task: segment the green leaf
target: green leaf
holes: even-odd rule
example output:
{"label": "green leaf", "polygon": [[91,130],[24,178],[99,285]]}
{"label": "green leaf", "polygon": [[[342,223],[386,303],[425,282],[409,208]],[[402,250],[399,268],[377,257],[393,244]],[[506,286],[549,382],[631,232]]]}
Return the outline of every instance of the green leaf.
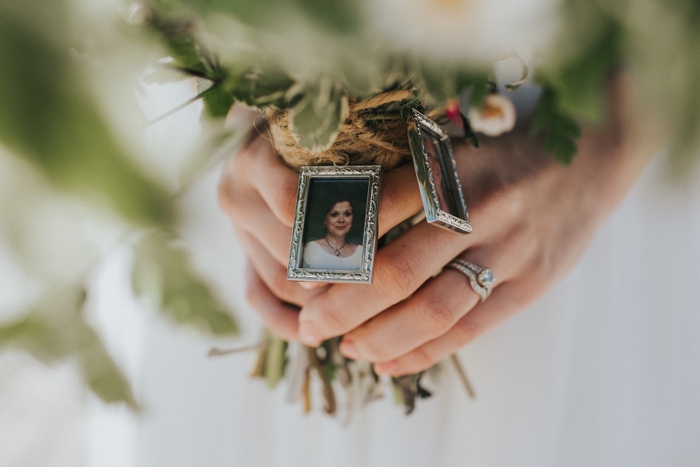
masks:
{"label": "green leaf", "polygon": [[213,293],[209,286],[194,272],[184,247],[178,243],[175,236],[163,231],[154,231],[143,236],[135,248],[135,259],[132,271],[132,284],[136,294],[147,299],[159,307],[168,316],[180,323],[187,324],[218,335],[234,334],[238,332],[238,327],[234,319]]}
{"label": "green leaf", "polygon": [[465,91],[469,93],[471,105],[478,107],[482,105],[483,100],[490,89],[491,83],[488,73],[475,69],[468,69],[451,66],[447,64],[434,61],[426,61],[415,65],[421,72],[415,77],[418,81],[416,84],[424,94],[429,96],[428,102],[434,106],[442,106],[450,99],[456,98]]}
{"label": "green leaf", "polygon": [[556,160],[563,165],[569,165],[577,151],[576,141],[581,135],[580,126],[571,117],[561,110],[558,103],[558,97],[556,93],[553,89],[545,87],[540,98],[540,102],[531,126],[531,132],[533,135],[544,131],[545,138],[544,140],[545,150],[554,154]]}
{"label": "green leaf", "polygon": [[544,69],[539,72],[536,80],[542,82],[556,90],[558,97],[558,105],[562,112],[592,122],[599,122],[603,117],[606,110],[607,86],[610,75],[614,68],[622,63],[624,31],[621,23],[603,11],[598,11],[600,7],[590,6],[587,1],[571,0],[569,15],[574,15],[582,10],[586,12],[585,24],[589,26],[583,31],[574,31],[572,37],[576,38],[579,49],[565,62],[552,69]]}
{"label": "green leaf", "polygon": [[334,362],[329,359],[325,363],[323,369],[325,376],[325,378],[328,382],[332,382],[335,378],[337,374],[339,366]]}
{"label": "green leaf", "polygon": [[205,77],[214,81],[219,77],[216,72],[217,68],[215,61],[210,56],[207,50],[203,48],[195,35],[193,21],[186,17],[184,18],[176,14],[166,14],[171,9],[163,7],[163,2],[154,2],[153,9],[149,10],[148,20],[146,24],[149,30],[157,35],[167,48],[169,53],[177,65],[182,71],[195,76]]}
{"label": "green leaf", "polygon": [[22,349],[44,363],[52,362],[64,358],[72,353],[73,349],[71,343],[64,338],[64,332],[57,332],[57,326],[40,313],[32,312],[20,320],[0,325],[0,347],[10,347]]}
{"label": "green leaf", "polygon": [[[201,41],[197,39],[192,21],[175,16],[171,17],[163,13],[165,9],[161,6],[151,11],[148,27],[165,43],[175,63],[170,67],[188,75],[206,79],[213,85],[201,94],[207,114],[215,118],[224,117],[236,101],[260,108],[271,106],[286,108],[298,102],[300,95],[288,93],[296,82],[286,73],[257,53],[254,57],[239,57],[236,66],[232,69],[221,66],[217,58],[201,45]],[[246,61],[255,62],[255,66],[246,66]]]}
{"label": "green leaf", "polygon": [[469,120],[460,111],[460,118],[461,120],[465,138],[473,147],[478,148],[479,144],[478,138],[476,134],[471,127]]}
{"label": "green leaf", "polygon": [[360,15],[357,7],[357,3],[344,0],[296,0],[302,11],[306,14],[320,26],[330,32],[337,33],[350,33],[356,31],[360,24]]}
{"label": "green leaf", "polygon": [[222,13],[227,13],[250,25],[261,26],[269,25],[272,18],[278,18],[282,11],[289,12],[289,2],[282,0],[238,0],[234,1],[226,0],[183,0],[183,4],[187,4],[193,6],[203,15],[209,12]]}
{"label": "green leaf", "polygon": [[135,411],[140,409],[134,397],[129,383],[109,355],[94,330],[86,326],[82,328],[80,346],[78,354],[78,358],[85,382],[100,399],[107,403],[124,402]]}
{"label": "green leaf", "polygon": [[287,347],[287,343],[276,335],[270,333],[269,338],[266,344],[267,348],[264,373],[269,388],[275,388],[284,375],[285,363],[285,354]]}
{"label": "green leaf", "polygon": [[264,68],[260,66],[244,71],[240,76],[231,77],[223,84],[237,100],[245,103],[250,106],[261,108],[272,106],[284,109],[300,96],[294,93],[290,94],[290,90],[295,84],[294,80],[276,66],[268,65]]}
{"label": "green leaf", "polygon": [[222,118],[226,116],[234,103],[234,99],[231,93],[222,88],[220,85],[215,85],[202,93],[202,96],[207,114],[215,118],[220,117]]}
{"label": "green leaf", "polygon": [[471,107],[477,108],[481,108],[483,106],[486,96],[492,91],[495,86],[491,86],[490,80],[485,79],[476,80],[470,90],[469,101]]}
{"label": "green leaf", "polygon": [[311,150],[326,149],[333,143],[337,135],[340,124],[348,117],[348,102],[343,90],[340,86],[327,83],[322,83],[315,91],[311,91],[297,106],[290,110],[290,128],[296,136],[301,146]]}
{"label": "green leaf", "polygon": [[64,286],[47,291],[32,309],[23,317],[10,322],[5,322],[0,325],[0,347],[12,347],[21,349],[29,353],[42,362],[47,363],[62,359],[76,352],[79,333],[86,326],[82,319],[81,311],[85,300],[85,292],[81,289]]}
{"label": "green leaf", "polygon": [[97,396],[107,403],[124,402],[134,409],[138,408],[128,382],[107,352],[96,333],[85,321],[82,311],[84,305],[85,295],[84,291],[68,287],[62,287],[48,292],[36,306],[20,319],[0,325],[0,348],[11,347],[26,351],[40,361],[46,363],[73,358],[78,360],[85,382]]}
{"label": "green leaf", "polygon": [[359,9],[356,3],[339,0],[296,0],[292,2],[285,0],[186,0],[184,3],[194,6],[201,12],[212,12],[227,13],[250,25],[277,29],[281,23],[289,18],[293,12],[298,12],[303,14],[317,25],[329,32],[337,34],[343,34],[355,31],[359,27],[360,21]]}

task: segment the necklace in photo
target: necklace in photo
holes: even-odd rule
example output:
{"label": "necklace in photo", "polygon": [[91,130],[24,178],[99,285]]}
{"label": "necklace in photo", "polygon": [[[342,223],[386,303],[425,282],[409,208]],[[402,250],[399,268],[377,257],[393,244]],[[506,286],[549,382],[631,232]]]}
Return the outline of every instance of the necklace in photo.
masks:
{"label": "necklace in photo", "polygon": [[334,251],[335,256],[339,257],[341,253],[340,254],[340,250],[346,246],[346,243],[343,243],[342,247],[336,248],[332,245],[330,243],[327,238],[328,237],[324,237],[324,239],[329,247],[333,249]]}

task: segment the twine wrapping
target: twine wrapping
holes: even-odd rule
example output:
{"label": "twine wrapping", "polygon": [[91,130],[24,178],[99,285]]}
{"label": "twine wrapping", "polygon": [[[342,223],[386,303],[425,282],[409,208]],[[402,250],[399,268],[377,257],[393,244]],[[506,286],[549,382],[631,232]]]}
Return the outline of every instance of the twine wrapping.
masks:
{"label": "twine wrapping", "polygon": [[401,114],[401,107],[415,97],[411,90],[395,90],[378,94],[369,99],[350,101],[348,116],[340,126],[336,138],[330,147],[326,149],[310,150],[300,145],[290,126],[290,118],[287,112],[271,108],[266,111],[273,146],[291,168],[297,169],[303,166],[314,165],[381,165],[384,170],[395,168],[411,157],[407,134],[407,124]]}

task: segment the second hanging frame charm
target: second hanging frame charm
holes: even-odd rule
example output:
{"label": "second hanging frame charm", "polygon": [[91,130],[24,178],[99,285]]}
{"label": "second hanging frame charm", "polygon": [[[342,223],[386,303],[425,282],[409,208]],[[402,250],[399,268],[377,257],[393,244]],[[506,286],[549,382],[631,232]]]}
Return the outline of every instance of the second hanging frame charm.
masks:
{"label": "second hanging frame charm", "polygon": [[411,151],[427,222],[460,233],[468,233],[472,231],[452,150],[448,135],[433,121],[418,111],[414,109],[408,119],[408,134]]}

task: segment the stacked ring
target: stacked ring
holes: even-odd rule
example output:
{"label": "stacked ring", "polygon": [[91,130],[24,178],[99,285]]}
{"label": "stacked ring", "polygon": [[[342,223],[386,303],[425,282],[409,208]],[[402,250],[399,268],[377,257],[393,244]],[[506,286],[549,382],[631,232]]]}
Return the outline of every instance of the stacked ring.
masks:
{"label": "stacked ring", "polygon": [[496,279],[495,275],[489,267],[483,268],[475,264],[468,261],[457,258],[448,263],[446,267],[457,270],[467,276],[473,290],[481,297],[481,301],[483,301],[490,295],[492,287]]}

